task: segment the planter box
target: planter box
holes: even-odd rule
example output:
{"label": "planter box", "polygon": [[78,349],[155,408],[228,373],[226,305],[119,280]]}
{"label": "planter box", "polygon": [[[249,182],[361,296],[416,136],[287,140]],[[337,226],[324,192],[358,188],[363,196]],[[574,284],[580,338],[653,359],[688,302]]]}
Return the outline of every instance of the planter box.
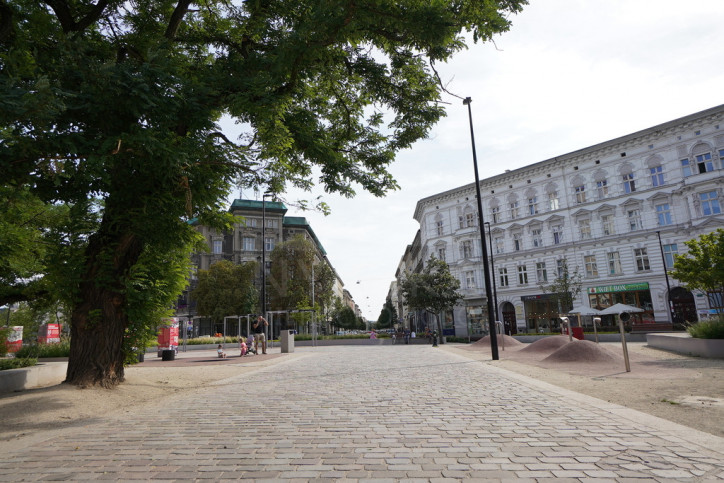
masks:
{"label": "planter box", "polygon": [[647,342],[649,346],[688,355],[711,358],[724,358],[724,339],[705,339],[693,338],[688,334],[647,334]]}

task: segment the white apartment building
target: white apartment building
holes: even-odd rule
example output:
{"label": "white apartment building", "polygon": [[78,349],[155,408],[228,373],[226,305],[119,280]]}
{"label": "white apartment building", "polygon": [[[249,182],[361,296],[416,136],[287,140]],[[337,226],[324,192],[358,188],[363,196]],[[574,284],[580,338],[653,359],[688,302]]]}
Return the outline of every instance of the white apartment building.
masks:
{"label": "white apartment building", "polygon": [[[721,295],[689,292],[665,272],[671,269],[675,255],[686,253],[684,242],[724,226],[724,194],[724,105],[482,180],[480,184],[485,230],[497,302],[497,318],[505,323],[506,333],[533,332],[554,329],[558,309],[541,287],[558,277],[564,260],[571,274],[577,270],[582,276],[582,294],[574,303],[601,309],[619,302],[644,308],[636,323],[691,321],[722,307]],[[420,223],[420,261],[426,261],[432,255],[445,260],[462,285],[464,300],[447,318],[446,334],[466,335],[484,332],[488,325],[475,187],[473,183],[419,200],[413,217]],[[669,298],[673,304],[673,317],[668,308]]]}

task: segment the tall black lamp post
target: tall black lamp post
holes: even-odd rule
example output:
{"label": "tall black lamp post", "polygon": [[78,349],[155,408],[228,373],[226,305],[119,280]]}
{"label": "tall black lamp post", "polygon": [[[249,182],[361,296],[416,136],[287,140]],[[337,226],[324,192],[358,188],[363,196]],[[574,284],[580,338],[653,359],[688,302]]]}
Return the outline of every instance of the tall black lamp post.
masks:
{"label": "tall black lamp post", "polygon": [[477,197],[478,219],[481,238],[483,264],[488,313],[492,360],[499,360],[495,320],[495,313],[493,305],[493,295],[491,291],[491,284],[490,269],[488,264],[487,247],[484,231],[484,224],[480,186],[477,162],[471,109],[470,105],[472,100],[469,96],[462,101],[468,108],[470,129],[474,169],[475,175],[475,185]]}
{"label": "tall black lamp post", "polygon": [[266,232],[265,209],[266,198],[274,195],[266,191],[262,196],[262,265],[261,270],[262,276],[261,299],[261,312],[262,316],[266,316],[266,251]]}
{"label": "tall black lamp post", "polygon": [[675,314],[673,306],[671,299],[671,292],[668,274],[664,252],[660,234],[660,231],[656,231],[660,247],[665,277],[667,289],[667,301],[669,316],[669,320],[673,325],[675,318]]}
{"label": "tall black lamp post", "polygon": [[491,225],[489,221],[484,223],[488,228],[488,237],[490,253],[490,260],[492,275],[493,288],[494,302],[494,306],[496,317],[499,315],[498,308],[497,294],[496,277],[494,265],[493,247],[491,231]]}

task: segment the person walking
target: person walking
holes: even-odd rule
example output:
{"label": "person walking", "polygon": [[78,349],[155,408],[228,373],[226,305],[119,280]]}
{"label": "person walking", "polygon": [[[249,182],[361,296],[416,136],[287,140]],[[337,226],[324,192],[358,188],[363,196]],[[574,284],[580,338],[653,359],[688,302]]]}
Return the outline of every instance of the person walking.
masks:
{"label": "person walking", "polygon": [[267,347],[265,330],[269,323],[260,315],[259,315],[256,322],[253,324],[254,334],[255,351],[258,355],[258,345],[261,340],[262,346],[262,354],[266,354],[266,347]]}

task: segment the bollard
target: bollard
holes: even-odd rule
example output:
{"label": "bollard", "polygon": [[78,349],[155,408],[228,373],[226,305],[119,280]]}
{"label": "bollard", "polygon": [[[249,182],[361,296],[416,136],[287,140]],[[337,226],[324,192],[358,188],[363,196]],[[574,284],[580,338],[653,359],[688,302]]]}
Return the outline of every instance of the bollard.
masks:
{"label": "bollard", "polygon": [[433,331],[432,336],[433,341],[432,345],[433,347],[437,347],[438,346],[437,337],[437,331]]}

